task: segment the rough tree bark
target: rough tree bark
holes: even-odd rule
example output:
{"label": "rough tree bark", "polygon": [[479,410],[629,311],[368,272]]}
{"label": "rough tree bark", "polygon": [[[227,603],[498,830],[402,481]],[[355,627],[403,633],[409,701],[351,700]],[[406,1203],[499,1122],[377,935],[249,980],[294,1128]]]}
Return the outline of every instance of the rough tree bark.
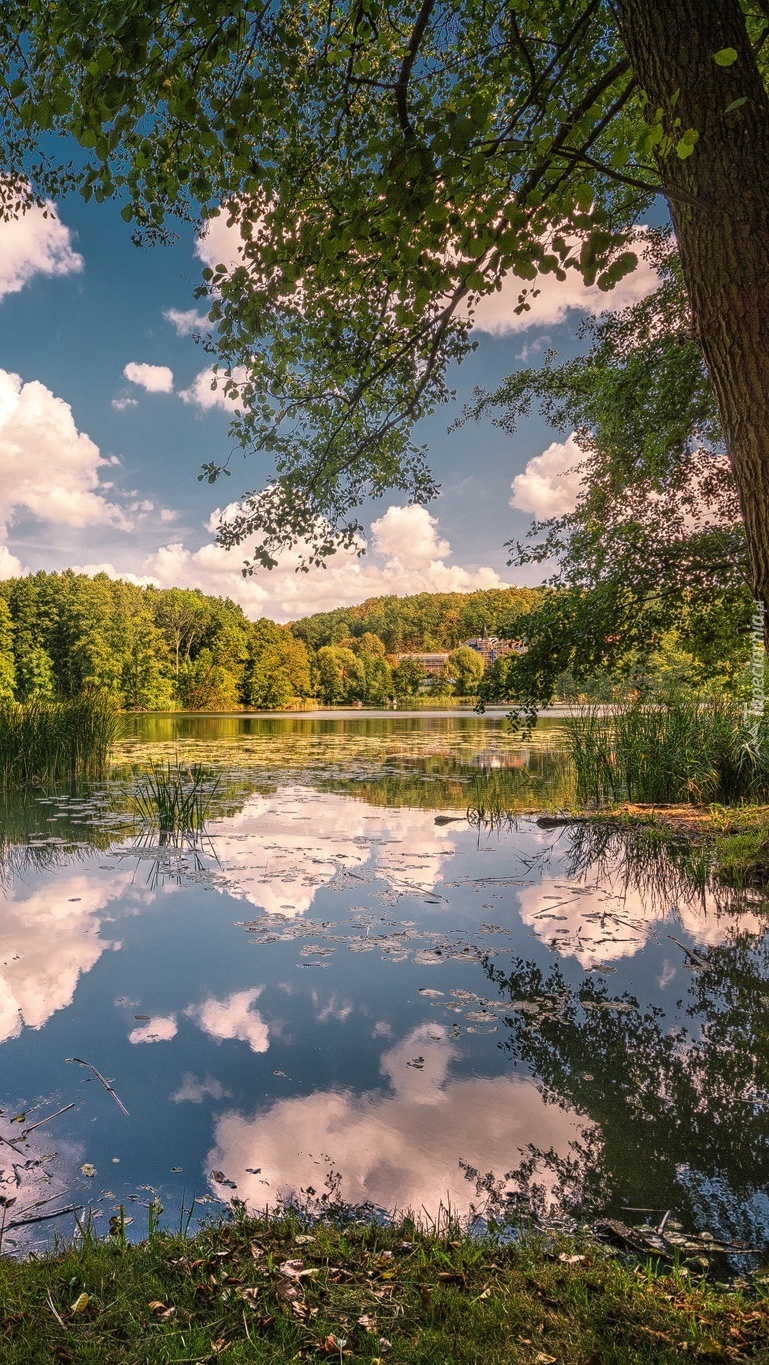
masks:
{"label": "rough tree bark", "polygon": [[[692,155],[682,161],[674,150],[659,158],[660,177],[671,207],[695,329],[711,378],[742,503],[755,595],[769,607],[769,101],[752,49],[738,0],[616,0],[621,32],[637,81],[648,96],[652,116],[662,108],[667,128],[680,116],[679,132],[693,127],[700,134]],[[731,47],[738,55],[731,65],[718,65],[713,56]]]}

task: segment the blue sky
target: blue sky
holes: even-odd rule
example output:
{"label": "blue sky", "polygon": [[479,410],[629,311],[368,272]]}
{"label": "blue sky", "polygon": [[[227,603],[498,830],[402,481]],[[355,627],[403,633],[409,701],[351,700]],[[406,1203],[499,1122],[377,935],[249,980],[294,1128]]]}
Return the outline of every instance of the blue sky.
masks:
{"label": "blue sky", "polygon": [[[540,570],[510,570],[503,542],[524,535],[532,517],[559,513],[571,505],[577,480],[567,471],[578,455],[566,436],[533,417],[512,438],[487,423],[446,432],[477,383],[490,387],[550,345],[564,355],[574,352],[577,322],[608,299],[571,278],[564,285],[547,276],[532,312],[516,318],[517,281],[480,306],[478,348],[451,377],[458,401],[420,425],[443,491],[429,509],[405,508],[395,495],[368,509],[368,552],[363,558],[339,557],[327,569],[299,575],[290,556],[271,573],[243,579],[240,550],[225,553],[213,544],[218,507],[261,483],[257,457],[243,457],[228,436],[229,413],[206,379],[210,359],[187,331],[202,308],[193,297],[204,263],[236,258],[237,244],[221,217],[202,241],[185,225],[173,246],[136,249],[115,205],[87,205],[73,197],[45,216],[39,209],[0,227],[0,576],[68,566],[232,596],[250,616],[286,620],[381,593],[453,590],[537,581]],[[643,265],[609,297],[614,307],[646,293],[654,279]],[[202,462],[224,460],[232,450],[232,477],[212,486],[196,481]]]}

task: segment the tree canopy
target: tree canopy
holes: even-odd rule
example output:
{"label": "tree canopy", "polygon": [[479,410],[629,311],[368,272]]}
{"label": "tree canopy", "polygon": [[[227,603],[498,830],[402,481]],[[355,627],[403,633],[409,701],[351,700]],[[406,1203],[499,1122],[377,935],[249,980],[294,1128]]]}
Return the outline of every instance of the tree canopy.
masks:
{"label": "tree canopy", "polygon": [[[708,368],[744,515],[752,588],[769,599],[769,291],[764,260],[769,218],[769,105],[765,81],[769,8],[759,0],[584,0],[576,7],[537,0],[337,0],[286,5],[200,0],[8,0],[0,19],[0,72],[3,78],[5,201],[11,212],[29,182],[36,194],[73,187],[96,200],[118,195],[138,241],[167,234],[174,215],[196,219],[224,210],[241,244],[239,264],[216,266],[204,282],[222,381],[242,402],[233,427],[243,443],[269,453],[262,487],[219,532],[224,545],[257,537],[252,563],[271,564],[279,546],[302,539],[316,563],[359,534],[355,510],[364,498],[393,488],[422,501],[435,492],[434,474],[411,432],[415,421],[448,397],[447,366],[471,347],[473,307],[511,273],[521,282],[520,309],[542,274],[575,272],[608,290],[636,264],[636,224],[656,193],[665,195],[673,216],[694,335]],[[58,132],[76,138],[80,151],[63,166],[56,157]],[[203,472],[213,481],[221,470],[213,461]]]}

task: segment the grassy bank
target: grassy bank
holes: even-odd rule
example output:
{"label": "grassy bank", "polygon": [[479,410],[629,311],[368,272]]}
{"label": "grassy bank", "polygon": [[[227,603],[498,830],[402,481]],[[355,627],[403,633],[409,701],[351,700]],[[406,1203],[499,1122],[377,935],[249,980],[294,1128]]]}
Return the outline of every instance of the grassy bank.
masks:
{"label": "grassy bank", "polygon": [[118,1234],[106,1242],[87,1236],[77,1246],[42,1259],[0,1260],[0,1355],[5,1365],[34,1365],[52,1362],[164,1362],[266,1362],[276,1365],[298,1360],[378,1361],[392,1365],[562,1365],[672,1364],[681,1360],[769,1362],[769,1301],[762,1292],[694,1284],[685,1269],[656,1274],[652,1268],[623,1263],[600,1246],[533,1237],[516,1246],[474,1240],[450,1228],[442,1235],[419,1232],[409,1220],[398,1225],[309,1223],[283,1212],[278,1216],[213,1223],[189,1238],[157,1232],[143,1245],[126,1245]]}
{"label": "grassy bank", "polygon": [[5,789],[24,786],[99,778],[105,773],[108,751],[119,735],[121,724],[116,705],[102,694],[94,693],[63,702],[38,700],[27,703],[6,703],[0,706],[0,785]]}

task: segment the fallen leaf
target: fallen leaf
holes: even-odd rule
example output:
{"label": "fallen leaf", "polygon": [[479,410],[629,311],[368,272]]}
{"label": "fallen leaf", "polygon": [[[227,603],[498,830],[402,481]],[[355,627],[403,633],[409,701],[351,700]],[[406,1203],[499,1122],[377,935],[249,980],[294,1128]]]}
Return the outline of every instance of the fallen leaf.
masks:
{"label": "fallen leaf", "polygon": [[367,1314],[362,1314],[357,1320],[357,1325],[362,1327],[367,1333],[375,1333],[378,1329],[377,1319],[371,1315]]}
{"label": "fallen leaf", "polygon": [[96,1169],[93,1164],[89,1162],[86,1162],[81,1165],[80,1169],[82,1174],[87,1177],[95,1177],[96,1173]]}
{"label": "fallen leaf", "polygon": [[85,1292],[82,1292],[71,1306],[71,1312],[74,1314],[79,1314],[83,1312],[87,1306],[90,1300],[89,1294]]}
{"label": "fallen leaf", "polygon": [[259,1295],[259,1288],[251,1286],[242,1286],[237,1288],[236,1292],[239,1297],[253,1306]]}
{"label": "fallen leaf", "polygon": [[570,1254],[563,1252],[558,1255],[558,1261],[567,1264],[576,1264],[585,1261],[585,1255],[577,1254]]}

